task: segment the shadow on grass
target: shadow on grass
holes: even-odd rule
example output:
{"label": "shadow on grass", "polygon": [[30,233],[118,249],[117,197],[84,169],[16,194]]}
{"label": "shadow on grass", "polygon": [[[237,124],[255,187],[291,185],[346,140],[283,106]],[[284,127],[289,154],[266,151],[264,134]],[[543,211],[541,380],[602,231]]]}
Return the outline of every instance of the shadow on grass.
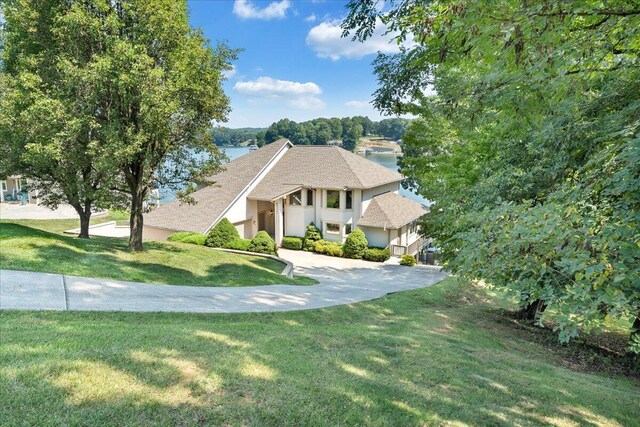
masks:
{"label": "shadow on grass", "polygon": [[277,261],[262,258],[225,253],[193,245],[153,241],[145,242],[145,251],[141,253],[129,252],[126,240],[115,238],[100,238],[84,239],[52,233],[13,223],[0,223],[0,268],[48,272],[90,277],[100,277],[139,282],[199,286],[245,286],[306,283],[287,279],[279,274],[284,267]]}
{"label": "shadow on grass", "polygon": [[0,419],[31,424],[165,424],[169,425],[230,424],[280,425],[284,424],[343,425],[415,425],[457,423],[474,425],[555,424],[603,425],[610,424],[631,425],[640,416],[638,383],[634,380],[574,372],[558,364],[555,356],[484,314],[486,307],[474,307],[434,297],[430,289],[393,295],[378,301],[337,308],[298,313],[226,315],[193,315],[98,313],[2,313],[0,352]]}

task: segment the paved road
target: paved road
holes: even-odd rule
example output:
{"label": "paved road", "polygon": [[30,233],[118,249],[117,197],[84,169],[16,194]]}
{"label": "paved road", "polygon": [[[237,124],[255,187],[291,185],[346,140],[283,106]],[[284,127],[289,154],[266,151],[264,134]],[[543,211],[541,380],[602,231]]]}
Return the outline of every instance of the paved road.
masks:
{"label": "paved road", "polygon": [[288,311],[328,307],[375,299],[390,293],[430,286],[444,279],[448,275],[435,267],[419,266],[414,268],[334,258],[308,253],[281,250],[280,256],[294,262],[296,274],[312,277],[321,283],[313,286],[278,285],[256,287],[209,287],[173,286],[79,277],[54,274],[0,270],[0,309],[121,311],[142,312],[182,312],[227,313],[278,311]]}

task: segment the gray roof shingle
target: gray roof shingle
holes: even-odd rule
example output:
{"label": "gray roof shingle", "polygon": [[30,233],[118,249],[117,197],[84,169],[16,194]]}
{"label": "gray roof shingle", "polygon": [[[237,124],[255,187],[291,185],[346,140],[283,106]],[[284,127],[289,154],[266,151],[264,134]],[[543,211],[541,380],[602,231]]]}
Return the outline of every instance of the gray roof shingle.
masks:
{"label": "gray roof shingle", "polygon": [[372,162],[363,157],[350,152],[336,146],[294,146],[287,151],[277,164],[254,189],[248,197],[252,199],[271,201],[300,187],[335,189],[341,189],[345,187],[352,189],[365,189],[403,180],[403,176],[397,172]]}
{"label": "gray roof shingle", "polygon": [[358,220],[357,225],[378,228],[397,229],[421,217],[430,211],[418,202],[406,198],[396,193],[389,192],[373,197],[362,217]]}
{"label": "gray roof shingle", "polygon": [[242,156],[224,165],[224,170],[210,178],[213,183],[191,194],[196,203],[191,205],[182,203],[178,200],[166,204],[144,215],[144,224],[148,226],[172,230],[205,233],[213,223],[229,206],[235,199],[256,177],[261,171],[289,141],[283,139]]}

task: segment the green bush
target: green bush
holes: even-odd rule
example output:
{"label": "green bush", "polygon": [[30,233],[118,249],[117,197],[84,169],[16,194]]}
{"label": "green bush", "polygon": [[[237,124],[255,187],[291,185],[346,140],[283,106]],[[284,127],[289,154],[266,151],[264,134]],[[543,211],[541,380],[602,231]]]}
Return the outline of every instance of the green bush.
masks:
{"label": "green bush", "polygon": [[303,239],[299,237],[293,236],[284,236],[282,242],[282,247],[293,250],[301,250],[303,245]]}
{"label": "green bush", "polygon": [[415,266],[416,264],[416,260],[414,256],[412,255],[404,254],[406,255],[402,255],[400,265],[407,266]]}
{"label": "green bush", "polygon": [[323,254],[336,257],[343,257],[343,252],[342,245],[337,242],[329,242],[324,240],[316,241],[314,247],[316,253]]}
{"label": "green bush", "polygon": [[277,255],[277,248],[275,243],[273,239],[264,231],[259,231],[256,236],[252,239],[248,249],[251,252],[273,255]]}
{"label": "green bush", "polygon": [[390,253],[389,249],[379,248],[370,248],[365,251],[365,253],[363,257],[365,260],[377,262],[384,262],[390,258]]}
{"label": "green bush", "polygon": [[322,231],[312,222],[307,226],[305,233],[303,244],[303,250],[308,251],[314,251],[315,243],[323,239]]}
{"label": "green bush", "polygon": [[362,259],[368,247],[368,243],[365,235],[363,231],[359,229],[355,229],[348,235],[343,245],[344,256],[348,258],[357,259]]}
{"label": "green bush", "polygon": [[240,237],[238,231],[228,219],[223,218],[210,232],[205,241],[206,246],[213,247],[225,247],[225,243],[226,244],[235,239]]}
{"label": "green bush", "polygon": [[178,232],[169,236],[168,240],[173,242],[190,243],[188,244],[204,245],[207,237],[206,235],[200,233],[188,232]]}
{"label": "green bush", "polygon": [[229,249],[245,251],[248,251],[251,243],[251,239],[247,239],[239,238],[239,237],[227,242],[224,246],[224,248]]}

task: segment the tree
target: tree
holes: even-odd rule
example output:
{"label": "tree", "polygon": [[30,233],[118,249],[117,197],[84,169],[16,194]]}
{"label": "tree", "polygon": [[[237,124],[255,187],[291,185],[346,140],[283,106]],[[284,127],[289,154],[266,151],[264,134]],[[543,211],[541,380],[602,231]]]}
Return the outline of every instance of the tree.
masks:
{"label": "tree", "polygon": [[363,129],[361,125],[356,122],[352,122],[346,130],[343,137],[342,143],[342,147],[347,150],[354,151],[356,147],[359,140],[363,133]]}
{"label": "tree", "polygon": [[0,61],[0,130],[1,148],[0,175],[18,174],[31,178],[31,190],[37,190],[41,204],[53,208],[64,202],[73,206],[80,218],[80,237],[88,239],[91,214],[95,206],[108,206],[123,201],[122,197],[112,194],[111,189],[117,182],[118,170],[111,160],[111,153],[101,144],[107,134],[95,114],[99,90],[100,71],[96,70],[92,51],[96,40],[91,31],[83,31],[76,7],[53,1],[31,2],[5,1],[3,5],[6,22],[5,28],[0,29],[2,46]]}
{"label": "tree", "polygon": [[[552,309],[563,342],[575,336],[579,328],[588,330],[600,326],[607,317],[635,318],[629,349],[640,353],[640,286],[638,280],[640,260],[638,211],[640,207],[640,127],[638,82],[640,78],[640,13],[635,2],[620,0],[606,3],[588,0],[560,2],[438,3],[404,0],[385,10],[376,9],[374,1],[352,1],[343,29],[361,39],[369,37],[378,18],[398,33],[398,42],[414,36],[416,44],[394,55],[379,55],[374,64],[380,84],[373,104],[387,114],[414,114],[423,118],[414,122],[403,139],[405,155],[401,162],[402,171],[411,175],[410,183],[437,205],[426,219],[425,230],[437,238],[444,260],[453,271],[472,279],[480,279],[518,295],[525,315],[539,322]],[[428,85],[434,86],[437,96],[427,95]]]}

